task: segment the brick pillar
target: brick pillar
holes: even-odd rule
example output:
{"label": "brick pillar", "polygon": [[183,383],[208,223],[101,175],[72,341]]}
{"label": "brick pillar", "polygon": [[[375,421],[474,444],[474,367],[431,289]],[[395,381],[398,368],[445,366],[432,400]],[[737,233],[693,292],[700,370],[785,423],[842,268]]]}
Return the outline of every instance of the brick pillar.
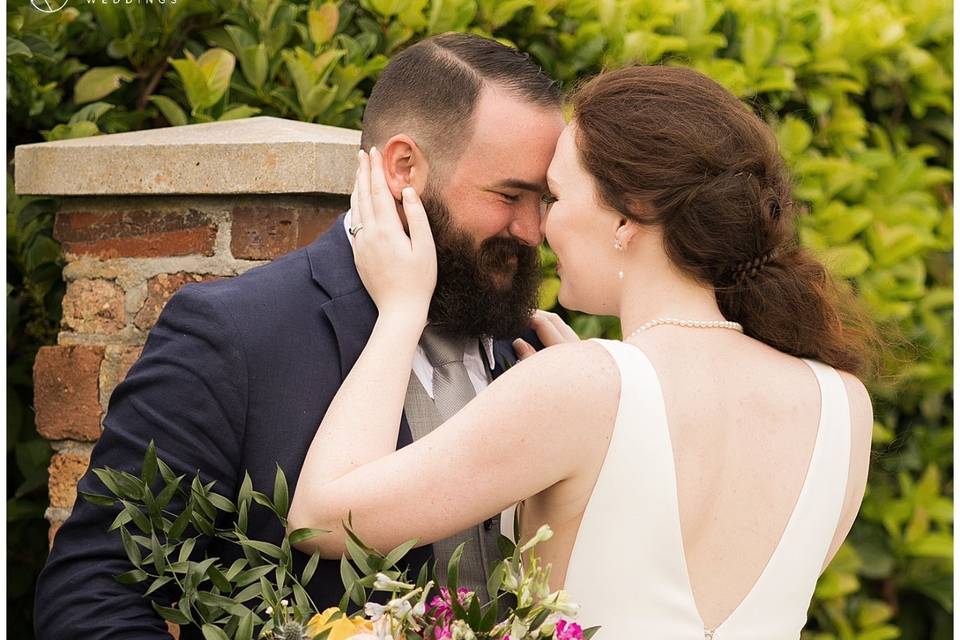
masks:
{"label": "brick pillar", "polygon": [[307,244],[330,226],[338,214],[349,206],[347,194],[352,186],[359,132],[269,117],[117,134],[20,146],[15,150],[16,193],[63,196],[53,232],[65,251],[67,287],[57,345],[41,348],[34,369],[37,430],[56,449],[50,465],[50,540],[76,501],[76,483],[89,464],[89,454],[100,433],[110,394],[137,358],[148,333],[169,297],[183,284],[233,276]]}

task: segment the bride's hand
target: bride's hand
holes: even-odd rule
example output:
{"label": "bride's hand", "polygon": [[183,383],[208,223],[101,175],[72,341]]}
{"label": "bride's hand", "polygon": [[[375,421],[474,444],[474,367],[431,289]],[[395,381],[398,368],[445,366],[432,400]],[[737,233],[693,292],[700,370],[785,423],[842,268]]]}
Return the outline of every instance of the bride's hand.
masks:
{"label": "bride's hand", "polygon": [[[558,314],[537,309],[530,320],[530,326],[535,332],[538,338],[545,347],[567,342],[577,342],[581,339],[563,320]],[[535,354],[536,350],[527,342],[519,338],[512,343],[519,359],[523,360]]]}
{"label": "bride's hand", "polygon": [[436,250],[426,213],[413,187],[403,188],[403,207],[409,233],[405,232],[396,204],[385,178],[382,155],[374,147],[369,155],[361,150],[356,184],[351,197],[351,215],[354,232],[353,248],[356,265],[363,284],[377,306],[381,316],[388,314],[401,314],[425,321],[437,278]]}

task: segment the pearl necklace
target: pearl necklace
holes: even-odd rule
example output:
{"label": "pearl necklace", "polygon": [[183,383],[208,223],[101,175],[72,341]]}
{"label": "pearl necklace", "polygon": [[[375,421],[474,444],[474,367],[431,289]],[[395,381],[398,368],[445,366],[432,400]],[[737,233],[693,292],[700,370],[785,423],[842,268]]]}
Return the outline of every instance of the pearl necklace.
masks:
{"label": "pearl necklace", "polygon": [[627,336],[625,339],[631,338],[639,333],[644,332],[656,326],[663,325],[674,325],[683,327],[702,328],[717,328],[734,330],[743,333],[743,328],[741,324],[736,322],[722,320],[703,321],[678,319],[674,318],[657,318],[647,322]]}

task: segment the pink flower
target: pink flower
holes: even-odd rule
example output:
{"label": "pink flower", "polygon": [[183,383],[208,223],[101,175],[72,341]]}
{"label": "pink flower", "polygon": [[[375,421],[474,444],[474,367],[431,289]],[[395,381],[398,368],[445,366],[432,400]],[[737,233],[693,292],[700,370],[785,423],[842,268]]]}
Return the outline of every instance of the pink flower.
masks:
{"label": "pink flower", "polygon": [[583,631],[580,625],[565,620],[561,620],[556,624],[555,640],[583,640],[584,638]]}
{"label": "pink flower", "polygon": [[[438,596],[434,596],[430,603],[430,609],[429,613],[437,623],[436,638],[450,638],[452,635],[448,628],[454,619],[451,596],[449,589],[445,587],[442,587]],[[469,596],[474,593],[464,588],[457,588],[457,600],[459,605],[464,606]],[[438,635],[442,632],[448,635]]]}

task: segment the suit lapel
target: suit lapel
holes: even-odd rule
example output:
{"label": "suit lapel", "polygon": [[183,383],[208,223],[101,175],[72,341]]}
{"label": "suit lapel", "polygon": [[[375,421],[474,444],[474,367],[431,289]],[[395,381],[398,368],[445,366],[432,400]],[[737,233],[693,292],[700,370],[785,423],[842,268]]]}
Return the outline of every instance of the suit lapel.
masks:
{"label": "suit lapel", "polygon": [[493,379],[497,378],[516,363],[517,358],[510,340],[495,340],[493,346],[493,350],[495,365],[491,372]]}
{"label": "suit lapel", "polygon": [[[310,264],[312,277],[330,298],[320,309],[329,322],[337,342],[341,380],[345,379],[361,354],[371,334],[378,315],[376,306],[363,286],[355,266],[352,249],[343,227],[343,214],[337,218],[332,228],[308,246],[306,250]],[[412,442],[410,428],[405,415],[401,419],[397,448],[401,448]]]}

